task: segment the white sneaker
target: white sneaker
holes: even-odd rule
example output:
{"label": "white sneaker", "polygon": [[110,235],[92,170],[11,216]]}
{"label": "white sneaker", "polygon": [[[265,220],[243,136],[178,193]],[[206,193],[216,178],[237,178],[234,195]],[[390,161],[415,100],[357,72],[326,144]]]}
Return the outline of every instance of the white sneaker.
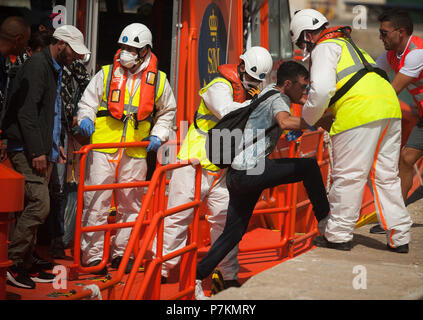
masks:
{"label": "white sneaker", "polygon": [[202,288],[202,280],[196,280],[195,291],[195,299],[198,300],[209,300],[210,298],[206,296],[205,295]]}

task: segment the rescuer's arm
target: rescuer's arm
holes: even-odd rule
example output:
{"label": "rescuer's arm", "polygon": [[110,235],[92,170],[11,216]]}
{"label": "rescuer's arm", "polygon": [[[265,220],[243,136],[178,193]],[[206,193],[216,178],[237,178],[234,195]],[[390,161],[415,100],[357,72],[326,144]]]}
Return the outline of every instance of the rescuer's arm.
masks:
{"label": "rescuer's arm", "polygon": [[172,127],[176,111],[176,101],[173,92],[169,83],[166,78],[164,89],[161,97],[157,100],[156,105],[156,110],[157,110],[154,121],[154,125],[151,131],[151,136],[157,136],[162,142],[167,140],[169,138],[169,134]]}
{"label": "rescuer's arm", "polygon": [[423,70],[423,49],[416,49],[411,52],[406,56],[403,67],[399,71],[396,75],[392,82],[392,85],[396,92],[398,94],[411,83],[419,77]]}
{"label": "rescuer's arm", "polygon": [[336,75],[337,65],[341,55],[342,50],[340,46],[334,43],[323,43],[316,46],[316,47],[312,52],[312,64],[310,72],[310,90],[307,101],[305,103],[302,112],[302,118],[310,125],[314,125],[322,116],[328,107],[329,102],[336,90]]}
{"label": "rescuer's arm", "polygon": [[78,104],[77,121],[79,126],[81,125],[81,121],[86,118],[87,118],[94,122],[96,117],[97,111],[102,99],[103,93],[104,79],[104,75],[103,70],[100,70],[92,79],[89,83],[84,92]]}
{"label": "rescuer's arm", "polygon": [[220,119],[224,116],[230,112],[247,105],[252,101],[248,100],[243,103],[234,102],[230,86],[225,83],[220,82],[216,82],[208,88],[208,90],[204,93],[201,96],[208,109],[219,119]]}
{"label": "rescuer's arm", "polygon": [[400,72],[395,76],[395,77],[393,81],[392,82],[392,86],[397,94],[398,94],[412,82],[415,80],[416,80],[416,78],[405,75]]}

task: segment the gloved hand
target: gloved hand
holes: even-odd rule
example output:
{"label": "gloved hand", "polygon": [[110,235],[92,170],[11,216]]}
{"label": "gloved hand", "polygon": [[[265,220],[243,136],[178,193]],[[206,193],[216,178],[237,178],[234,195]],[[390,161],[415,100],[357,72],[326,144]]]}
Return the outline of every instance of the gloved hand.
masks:
{"label": "gloved hand", "polygon": [[142,140],[145,141],[147,140],[150,141],[150,142],[146,150],[147,152],[151,151],[155,151],[156,152],[158,150],[162,143],[160,139],[156,136],[152,135]]}
{"label": "gloved hand", "polygon": [[298,138],[302,136],[303,132],[301,131],[290,130],[285,136],[285,139],[290,142],[297,140]]}
{"label": "gloved hand", "polygon": [[80,126],[80,131],[82,135],[87,136],[91,136],[95,130],[95,127],[93,121],[88,118],[84,118],[81,122],[79,128]]}

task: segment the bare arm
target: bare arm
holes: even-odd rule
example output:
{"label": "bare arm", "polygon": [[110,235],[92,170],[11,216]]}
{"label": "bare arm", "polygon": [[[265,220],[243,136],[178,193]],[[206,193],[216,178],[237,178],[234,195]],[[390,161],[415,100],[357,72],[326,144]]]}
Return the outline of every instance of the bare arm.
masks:
{"label": "bare arm", "polygon": [[397,74],[392,82],[392,85],[396,93],[398,94],[412,82],[416,79],[416,78],[408,76],[399,72]]}
{"label": "bare arm", "polygon": [[285,130],[290,129],[299,130],[306,129],[307,125],[305,121],[301,118],[296,116],[292,116],[287,112],[281,111],[276,114],[276,119],[278,124],[281,129]]}

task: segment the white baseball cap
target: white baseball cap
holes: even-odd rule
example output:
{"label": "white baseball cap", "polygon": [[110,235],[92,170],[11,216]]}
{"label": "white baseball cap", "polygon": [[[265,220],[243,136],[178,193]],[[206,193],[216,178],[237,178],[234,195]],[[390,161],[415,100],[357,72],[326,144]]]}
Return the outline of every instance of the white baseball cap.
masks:
{"label": "white baseball cap", "polygon": [[88,49],[84,44],[84,39],[83,35],[80,30],[75,27],[71,25],[64,25],[57,28],[53,34],[53,37],[59,40],[66,42],[77,54],[84,55],[90,53]]}

